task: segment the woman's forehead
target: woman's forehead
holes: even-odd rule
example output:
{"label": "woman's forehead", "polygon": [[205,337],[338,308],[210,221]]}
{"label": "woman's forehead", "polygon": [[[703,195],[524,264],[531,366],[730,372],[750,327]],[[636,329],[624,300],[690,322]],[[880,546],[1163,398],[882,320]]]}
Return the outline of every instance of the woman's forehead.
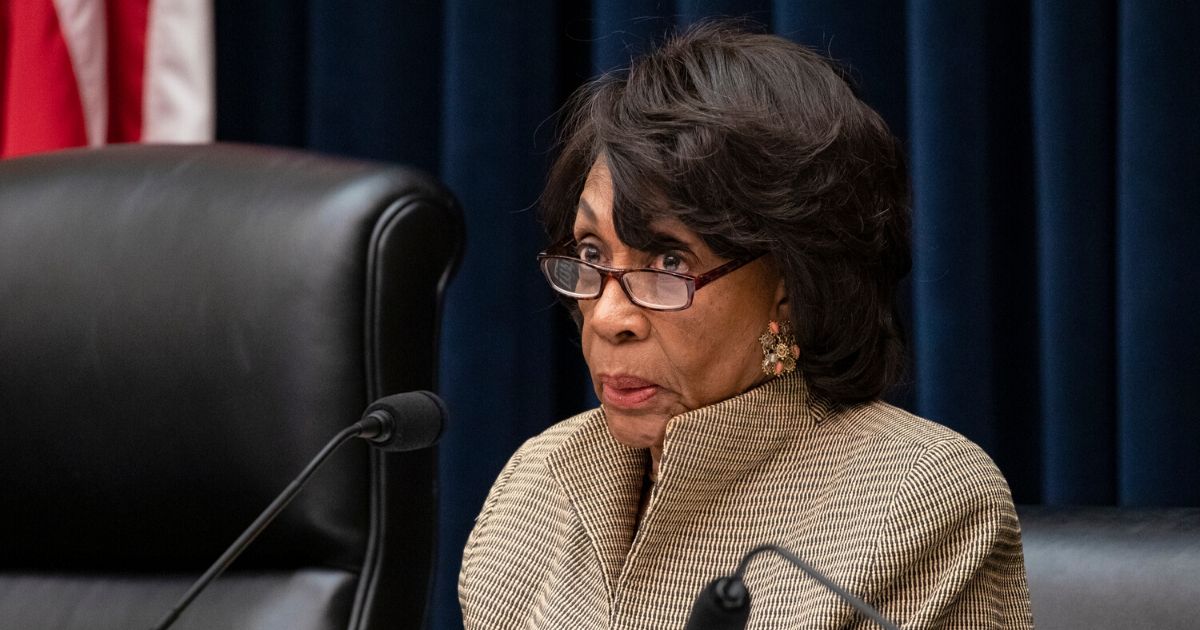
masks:
{"label": "woman's forehead", "polygon": [[[654,217],[632,230],[627,229],[617,230],[614,215],[614,194],[611,174],[602,155],[593,163],[579,198],[573,223],[577,235],[582,230],[589,230],[606,239],[615,239],[625,246],[645,251],[660,251],[668,249],[687,249],[698,254],[708,249],[701,237],[678,218],[669,214]],[[621,238],[623,232],[626,237],[634,233],[637,243],[630,243]],[[642,221],[640,217],[634,220]]]}
{"label": "woman's forehead", "polygon": [[574,226],[577,238],[581,236],[584,231],[604,240],[615,240],[627,247],[650,252],[667,250],[684,249],[700,253],[708,249],[700,237],[677,218],[669,216],[652,219],[644,229],[636,230],[640,237],[637,244],[629,243],[621,238],[613,221],[611,205],[605,206],[598,209],[581,200],[575,216]]}

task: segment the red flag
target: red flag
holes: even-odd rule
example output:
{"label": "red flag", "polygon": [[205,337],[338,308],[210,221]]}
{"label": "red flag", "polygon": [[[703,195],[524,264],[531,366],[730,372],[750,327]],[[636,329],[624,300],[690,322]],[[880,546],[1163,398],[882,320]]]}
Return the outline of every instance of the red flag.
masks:
{"label": "red flag", "polygon": [[208,142],[213,136],[213,66],[211,0],[0,0],[0,157],[75,146],[138,141],[169,142]]}

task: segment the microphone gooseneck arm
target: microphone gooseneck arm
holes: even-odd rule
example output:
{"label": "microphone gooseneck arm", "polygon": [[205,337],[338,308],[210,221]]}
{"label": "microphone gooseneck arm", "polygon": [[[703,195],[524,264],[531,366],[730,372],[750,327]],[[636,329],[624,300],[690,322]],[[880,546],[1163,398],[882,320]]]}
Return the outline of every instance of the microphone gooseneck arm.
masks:
{"label": "microphone gooseneck arm", "polygon": [[780,555],[799,568],[805,573],[850,604],[859,612],[886,630],[899,630],[898,626],[889,621],[877,612],[873,607],[843,588],[819,571],[785,548],[771,544],[764,544],[755,548],[745,555],[739,564],[730,580],[736,584],[742,585],[742,577],[751,559],[760,554],[769,551]]}
{"label": "microphone gooseneck arm", "polygon": [[321,464],[343,444],[356,437],[370,438],[393,431],[381,417],[372,414],[361,421],[343,430],[330,440],[316,456],[285,489],[231,545],[188,590],[171,610],[154,626],[154,630],[165,630],[174,623],[181,613],[209,583],[224,572],[232,563],[278,515],[294,498]]}

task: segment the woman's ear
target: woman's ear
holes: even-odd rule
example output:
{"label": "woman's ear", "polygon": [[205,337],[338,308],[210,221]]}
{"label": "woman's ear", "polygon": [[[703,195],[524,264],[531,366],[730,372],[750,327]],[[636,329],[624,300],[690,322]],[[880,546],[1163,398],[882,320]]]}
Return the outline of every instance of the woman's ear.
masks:
{"label": "woman's ear", "polygon": [[779,274],[778,280],[774,297],[774,303],[775,319],[778,321],[791,321],[790,304],[788,297],[788,293],[786,279],[782,274]]}

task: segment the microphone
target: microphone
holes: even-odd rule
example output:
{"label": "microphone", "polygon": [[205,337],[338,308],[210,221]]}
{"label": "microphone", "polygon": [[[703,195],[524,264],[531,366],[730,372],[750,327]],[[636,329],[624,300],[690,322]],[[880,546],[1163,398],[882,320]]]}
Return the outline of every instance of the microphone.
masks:
{"label": "microphone", "polygon": [[742,580],[742,576],[750,560],[761,553],[769,551],[779,554],[847,602],[864,615],[886,630],[899,630],[898,626],[884,618],[872,607],[837,584],[788,550],[775,545],[767,544],[753,549],[742,558],[733,575],[719,578],[708,585],[697,597],[684,630],[740,630],[745,628],[748,621],[750,609],[750,594]]}
{"label": "microphone", "polygon": [[733,576],[719,578],[708,585],[696,599],[684,630],[714,630],[741,629],[745,628],[749,618],[750,604],[749,594],[740,578]]}
{"label": "microphone", "polygon": [[189,589],[171,610],[154,626],[154,630],[166,630],[209,583],[221,574],[294,498],[312,475],[341,445],[356,437],[365,439],[375,447],[390,452],[417,450],[434,445],[440,437],[447,413],[445,405],[437,395],[427,391],[415,391],[384,397],[371,404],[364,413],[362,419],[334,436],[284,490]]}
{"label": "microphone", "polygon": [[[363,425],[359,436],[371,442],[373,446],[387,452],[395,452],[422,449],[437,443],[441,436],[445,418],[448,414],[443,401],[433,393],[426,391],[415,391],[388,396],[375,401],[365,410],[362,420],[355,426]],[[406,420],[401,425],[399,419]]]}

